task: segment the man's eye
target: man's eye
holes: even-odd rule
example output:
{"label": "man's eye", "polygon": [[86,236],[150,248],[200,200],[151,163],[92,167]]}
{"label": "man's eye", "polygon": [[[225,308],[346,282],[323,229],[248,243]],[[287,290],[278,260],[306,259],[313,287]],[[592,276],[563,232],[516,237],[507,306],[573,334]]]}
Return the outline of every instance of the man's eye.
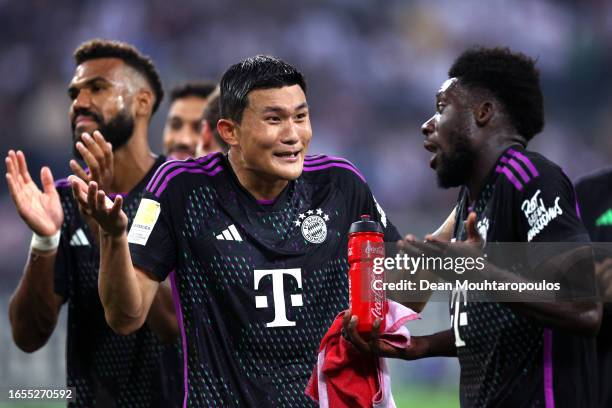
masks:
{"label": "man's eye", "polygon": [[266,121],[274,123],[277,123],[281,121],[280,117],[278,116],[270,116],[266,118]]}
{"label": "man's eye", "polygon": [[74,100],[78,97],[78,93],[80,93],[76,90],[73,89],[68,91],[68,95],[70,100]]}
{"label": "man's eye", "polygon": [[172,120],[170,123],[170,125],[171,129],[176,131],[181,129],[183,125],[183,122],[180,120]]}
{"label": "man's eye", "polygon": [[296,119],[299,120],[303,120],[308,116],[307,113],[303,112],[305,113],[298,113],[300,114],[296,115]]}
{"label": "man's eye", "polygon": [[100,86],[96,85],[92,85],[91,88],[92,93],[96,93],[100,91],[102,88]]}
{"label": "man's eye", "polygon": [[192,128],[194,132],[199,134],[201,132],[202,128],[202,121],[198,120],[198,121],[192,123]]}
{"label": "man's eye", "polygon": [[436,111],[441,113],[446,105],[440,102],[439,101],[436,105]]}

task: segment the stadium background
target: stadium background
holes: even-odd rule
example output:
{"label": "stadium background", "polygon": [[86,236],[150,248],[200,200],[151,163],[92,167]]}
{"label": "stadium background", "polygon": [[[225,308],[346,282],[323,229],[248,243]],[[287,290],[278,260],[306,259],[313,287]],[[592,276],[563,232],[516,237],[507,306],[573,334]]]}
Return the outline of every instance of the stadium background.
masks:
{"label": "stadium background", "polygon": [[[36,179],[41,165],[50,165],[56,177],[67,176],[71,149],[66,88],[74,69],[71,53],[80,42],[97,36],[131,42],[154,59],[167,90],[179,82],[194,78],[218,79],[228,64],[258,53],[273,54],[297,65],[307,76],[314,134],[311,152],[346,156],[363,171],[378,199],[401,232],[423,234],[435,228],[451,208],[457,192],[439,190],[428,164],[429,153],[423,149],[420,126],[434,111],[434,95],[454,57],[468,45],[506,45],[538,58],[546,102],[547,127],[530,146],[560,164],[572,179],[612,161],[612,102],[610,78],[612,55],[612,3],[604,1],[485,1],[314,0],[295,2],[256,0],[192,1],[18,1],[0,0],[0,152],[13,148],[25,150]],[[21,274],[30,234],[13,209],[4,181],[0,185],[0,384],[2,388],[57,387],[64,386],[65,313],[49,344],[32,355],[22,353],[12,343],[7,315],[8,299]],[[453,359],[431,359],[419,362],[393,362],[393,384],[398,406],[457,407],[458,365]],[[446,303],[429,304],[422,321],[409,325],[415,333],[424,333],[449,327]],[[150,139],[155,151],[160,151],[163,122],[169,105],[166,100],[152,122]],[[0,407],[12,406],[2,394]]]}

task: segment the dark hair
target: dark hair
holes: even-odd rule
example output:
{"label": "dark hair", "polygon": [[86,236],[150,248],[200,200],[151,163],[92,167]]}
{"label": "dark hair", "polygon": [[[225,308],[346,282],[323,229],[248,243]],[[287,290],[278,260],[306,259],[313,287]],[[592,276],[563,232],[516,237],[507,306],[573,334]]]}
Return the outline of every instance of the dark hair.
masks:
{"label": "dark hair", "polygon": [[191,81],[175,87],[171,90],[170,97],[170,102],[174,102],[175,100],[194,96],[203,99],[205,99],[209,97],[215,89],[217,84],[211,81]]}
{"label": "dark hair", "polygon": [[544,118],[543,97],[539,81],[539,72],[535,66],[535,61],[522,53],[513,52],[508,48],[493,48],[475,47],[464,52],[456,59],[448,73],[450,78],[457,77],[461,84],[469,88],[480,88],[491,92],[494,96],[503,106],[513,128],[528,141],[544,128]]}
{"label": "dark hair", "polygon": [[228,151],[229,147],[225,141],[221,138],[217,129],[217,123],[220,118],[220,109],[219,105],[220,99],[218,91],[212,94],[203,114],[203,118],[207,123],[212,132],[214,139],[224,152]]}
{"label": "dark hair", "polygon": [[144,76],[154,92],[155,98],[152,114],[156,112],[163,98],[164,94],[160,77],[151,58],[143,54],[132,45],[119,41],[100,39],[93,39],[82,44],[74,51],[74,58],[77,65],[89,60],[103,58],[116,58],[120,59],[127,65],[131,67]]}
{"label": "dark hair", "polygon": [[275,57],[259,55],[244,60],[229,67],[223,75],[220,85],[220,115],[224,118],[229,118],[237,122],[241,121],[243,112],[247,105],[249,92],[258,89],[280,88],[285,86],[298,85],[306,92],[306,84],[303,75],[293,66]]}

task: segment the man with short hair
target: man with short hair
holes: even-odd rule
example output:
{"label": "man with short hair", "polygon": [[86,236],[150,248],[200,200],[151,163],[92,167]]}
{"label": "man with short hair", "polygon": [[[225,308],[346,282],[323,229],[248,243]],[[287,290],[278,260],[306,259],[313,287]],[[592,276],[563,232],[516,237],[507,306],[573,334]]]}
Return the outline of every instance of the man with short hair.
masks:
{"label": "man with short hair", "polygon": [[[576,248],[588,250],[588,236],[576,212],[576,202],[572,184],[559,167],[538,153],[526,150],[527,143],[544,127],[543,98],[539,82],[539,74],[532,59],[504,48],[474,48],[461,53],[449,71],[449,77],[436,94],[436,113],[422,125],[426,149],[432,153],[430,163],[442,188],[461,187],[455,210],[452,238],[474,244],[471,249],[482,255],[480,248],[499,242],[576,242]],[[461,367],[460,402],[462,407],[511,407],[594,406],[596,402],[595,349],[594,339],[601,320],[601,304],[592,299],[576,302],[537,302],[519,301],[504,303],[474,301],[469,291],[454,291],[450,307],[452,329],[428,336],[412,336],[410,345],[404,349],[395,348],[376,339],[366,343],[355,330],[357,319],[346,312],[344,326],[350,341],[361,351],[388,357],[396,357],[410,360],[436,356],[457,356]],[[412,243],[419,249],[434,254],[439,247],[452,251],[466,248],[467,244],[447,245],[428,235],[428,243]],[[593,281],[592,258],[586,257],[581,275],[587,283]],[[486,271],[494,277],[516,276],[489,263]]]}
{"label": "man with short hair", "polygon": [[304,77],[296,68],[274,57],[256,56],[229,67],[221,79],[219,134],[230,147],[228,155],[216,153],[199,159],[164,164],[148,185],[130,233],[119,196],[107,207],[104,194],[93,181],[88,185],[75,178],[70,180],[81,205],[89,210],[101,226],[101,257],[100,294],[109,324],[120,333],[128,334],[141,327],[160,282],[173,270],[181,312],[188,388],[185,406],[264,407],[278,406],[297,407],[314,405],[304,392],[316,359],[319,343],[339,311],[348,305],[347,235],[350,225],[364,214],[370,214],[385,227],[385,239],[394,242],[400,237],[375,200],[361,173],[349,162],[338,157],[305,155],[312,136]]}
{"label": "man with short hair", "polygon": [[217,88],[211,95],[208,103],[204,111],[202,119],[202,129],[201,142],[198,147],[198,157],[204,156],[218,151],[227,152],[229,147],[221,137],[216,126],[220,118],[219,101],[219,92]]}
{"label": "man with short hair", "polygon": [[216,83],[205,81],[200,82],[192,81],[176,87],[170,92],[170,106],[164,129],[163,140],[165,154],[174,159],[183,160],[190,157],[196,158],[196,149],[200,141],[202,128],[202,115],[209,102],[211,94],[216,89]]}
{"label": "man with short hair", "polygon": [[[160,356],[164,347],[146,325],[127,337],[116,335],[106,323],[98,292],[98,228],[88,214],[80,214],[68,182],[64,179],[54,183],[49,167],[41,170],[42,192],[31,179],[23,152],[10,151],[6,160],[9,191],[20,215],[33,232],[32,245],[23,276],[10,301],[9,314],[13,337],[19,348],[30,353],[43,346],[54,331],[60,309],[64,303],[68,302],[67,369],[67,385],[75,388],[75,400],[68,405],[79,407],[168,407],[174,404],[168,397],[176,390],[168,389],[167,378],[160,371]],[[151,118],[163,98],[161,82],[152,60],[127,43],[104,40],[91,40],[80,45],[74,53],[76,69],[68,89],[71,102],[69,113],[75,156],[84,160],[88,168],[86,172],[75,159],[70,162],[71,169],[83,179],[97,182],[113,196],[123,197],[127,218],[132,220],[147,182],[166,158],[153,156],[148,143],[148,129]],[[172,377],[177,373],[165,373]]]}

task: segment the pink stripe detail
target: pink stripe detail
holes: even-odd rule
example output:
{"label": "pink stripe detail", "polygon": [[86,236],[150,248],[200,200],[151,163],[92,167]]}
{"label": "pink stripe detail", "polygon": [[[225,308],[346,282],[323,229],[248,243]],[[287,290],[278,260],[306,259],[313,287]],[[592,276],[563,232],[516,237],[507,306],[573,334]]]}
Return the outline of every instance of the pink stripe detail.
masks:
{"label": "pink stripe detail", "polygon": [[320,163],[327,161],[333,161],[331,160],[341,161],[348,164],[353,165],[353,167],[355,167],[351,162],[345,159],[340,157],[328,156],[323,155],[323,156],[315,158],[316,157],[306,157],[304,161],[308,163],[308,165],[312,165]]}
{"label": "pink stripe detail", "polygon": [[545,404],[545,408],[554,408],[555,405],[554,400],[553,377],[552,345],[552,331],[549,329],[544,329],[543,349],[544,359],[544,382]]}
{"label": "pink stripe detail", "polygon": [[71,185],[67,178],[64,178],[56,180],[54,184],[56,188],[66,187],[70,187]]}
{"label": "pink stripe detail", "polygon": [[508,153],[514,157],[518,158],[519,160],[525,164],[535,178],[539,176],[539,174],[535,167],[529,159],[521,153],[513,149],[508,149]]}
{"label": "pink stripe detail", "polygon": [[529,182],[531,178],[529,176],[524,170],[514,159],[510,159],[508,162],[519,174],[522,178],[525,183]]}
{"label": "pink stripe detail", "polygon": [[517,180],[513,174],[508,168],[500,166],[497,166],[495,171],[498,173],[503,173],[514,186],[517,190],[522,191],[523,187],[519,181]]}
{"label": "pink stripe detail", "polygon": [[113,200],[118,196],[120,195],[121,196],[124,198],[128,195],[130,194],[126,192],[122,192],[120,193],[111,193],[107,194],[110,199]]}
{"label": "pink stripe detail", "polygon": [[270,199],[266,200],[257,200],[257,203],[261,205],[271,205],[275,203],[276,201],[276,199]]}
{"label": "pink stripe detail", "polygon": [[176,282],[175,272],[173,270],[170,274],[170,279],[173,299],[174,305],[182,340],[183,362],[184,389],[184,393],[183,408],[187,408],[188,394],[189,389],[188,382],[188,366],[187,345],[182,311],[178,289]]}
{"label": "pink stripe detail", "polygon": [[[163,164],[157,171],[154,177],[150,181],[146,187],[146,190],[152,192],[167,173],[171,169],[178,166],[194,167],[199,166],[203,163],[210,159],[210,162],[203,166],[205,168],[212,164],[213,158],[215,155],[219,155],[222,153],[212,153],[208,155],[191,162],[187,161],[170,161]],[[218,161],[218,157],[215,159]]]}
{"label": "pink stripe detail", "polygon": [[326,156],[322,154],[318,154],[316,155],[307,155],[305,156],[305,160],[312,160]]}
{"label": "pink stripe detail", "polygon": [[159,197],[166,188],[168,184],[168,182],[179,174],[184,172],[193,173],[197,173],[204,174],[209,176],[213,176],[217,174],[223,170],[223,166],[219,165],[219,166],[211,170],[205,170],[201,167],[195,168],[188,168],[182,167],[175,170],[166,176],[163,182],[155,194],[154,192],[155,197]]}
{"label": "pink stripe detail", "polygon": [[333,167],[338,167],[347,169],[351,171],[357,175],[365,184],[367,182],[366,181],[364,177],[354,166],[346,164],[340,163],[330,163],[326,164],[314,167],[304,167],[304,171],[306,172],[315,171],[321,170]]}
{"label": "pink stripe detail", "polygon": [[197,168],[208,169],[214,166],[218,163],[220,159],[218,158],[212,160],[205,165],[201,165],[200,163],[196,162],[188,162],[178,161],[172,162],[163,169],[159,174],[155,182],[150,189],[148,187],[146,191],[154,192],[158,185],[160,181],[164,180],[168,175],[169,171],[174,168],[180,167],[185,168]]}

